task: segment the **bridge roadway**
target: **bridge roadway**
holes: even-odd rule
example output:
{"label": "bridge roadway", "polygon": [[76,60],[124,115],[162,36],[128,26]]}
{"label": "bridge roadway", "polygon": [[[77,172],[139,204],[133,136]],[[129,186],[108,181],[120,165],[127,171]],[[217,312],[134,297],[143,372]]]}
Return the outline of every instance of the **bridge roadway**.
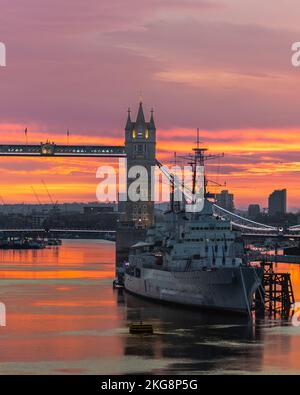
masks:
{"label": "bridge roadway", "polygon": [[266,234],[268,233],[247,233],[243,232],[242,235],[245,238],[252,239],[256,239],[260,238],[261,239],[271,238],[286,239],[300,239],[300,234],[288,234],[276,233],[272,233]]}
{"label": "bridge roadway", "polygon": [[255,260],[259,261],[263,261],[267,263],[277,263],[296,264],[300,264],[300,254],[299,256],[285,255],[263,254],[259,254],[256,258],[255,256]]}
{"label": "bridge roadway", "polygon": [[112,146],[90,145],[59,145],[48,142],[34,145],[0,145],[0,156],[11,157],[11,156],[30,157],[36,157],[40,156],[45,157],[116,157],[114,158],[122,157],[126,157],[125,146]]}
{"label": "bridge roadway", "polygon": [[87,229],[50,229],[49,231],[45,229],[39,228],[41,229],[35,229],[27,228],[29,229],[22,228],[24,229],[0,229],[0,234],[4,232],[10,233],[17,232],[21,233],[22,231],[23,233],[30,232],[72,232],[77,233],[75,232],[95,233],[111,233],[113,234],[117,232],[113,230],[107,230]]}
{"label": "bridge roadway", "polygon": [[21,237],[22,235],[26,235],[26,237],[42,236],[45,237],[57,237],[74,238],[78,237],[87,238],[101,238],[111,240],[115,240],[116,231],[110,230],[103,230],[81,229],[50,229],[48,232],[44,229],[0,229],[0,237]]}

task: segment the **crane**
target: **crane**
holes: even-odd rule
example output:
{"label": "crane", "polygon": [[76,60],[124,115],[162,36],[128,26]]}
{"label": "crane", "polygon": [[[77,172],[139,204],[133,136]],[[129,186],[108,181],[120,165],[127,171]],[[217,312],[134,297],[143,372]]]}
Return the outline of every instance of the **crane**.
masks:
{"label": "crane", "polygon": [[47,186],[44,180],[41,180],[43,184],[48,196],[53,207],[53,209],[55,209],[58,203],[58,201],[54,202]]}
{"label": "crane", "polygon": [[42,204],[33,186],[31,186],[32,191],[39,205],[43,205]]}

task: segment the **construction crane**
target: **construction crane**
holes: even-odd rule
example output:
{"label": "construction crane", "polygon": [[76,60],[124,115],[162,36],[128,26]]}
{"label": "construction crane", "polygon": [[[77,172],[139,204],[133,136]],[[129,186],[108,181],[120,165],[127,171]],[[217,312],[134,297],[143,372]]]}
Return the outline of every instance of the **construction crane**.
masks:
{"label": "construction crane", "polygon": [[55,209],[58,203],[58,201],[54,202],[47,186],[44,180],[41,180],[43,184],[48,196],[53,207],[53,209]]}
{"label": "construction crane", "polygon": [[31,186],[32,191],[39,205],[43,205],[42,204],[33,186]]}
{"label": "construction crane", "polygon": [[6,204],[3,197],[0,195],[0,200],[1,200],[3,205],[5,205]]}

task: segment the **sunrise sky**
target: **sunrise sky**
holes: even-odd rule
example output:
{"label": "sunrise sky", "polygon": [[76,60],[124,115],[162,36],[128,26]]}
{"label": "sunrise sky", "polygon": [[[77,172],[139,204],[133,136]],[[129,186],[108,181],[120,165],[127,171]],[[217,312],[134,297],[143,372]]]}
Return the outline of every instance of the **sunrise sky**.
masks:
{"label": "sunrise sky", "polygon": [[[25,143],[24,129],[28,127],[28,140],[32,143],[49,139],[66,144],[66,129],[70,130],[70,143],[123,144],[127,107],[131,106],[135,117],[141,91],[147,116],[153,106],[158,134],[158,157],[167,162],[173,151],[186,152],[194,145],[196,128],[200,127],[202,139],[212,152],[224,152],[226,157],[209,168],[213,180],[227,181],[227,188],[235,194],[236,206],[244,208],[250,203],[259,203],[266,208],[268,194],[275,189],[287,188],[289,210],[300,208],[300,70],[291,65],[291,44],[300,40],[299,0],[264,2],[260,0],[100,0],[13,0],[0,0],[0,42],[5,42],[7,49],[7,68],[0,68],[0,143]],[[42,201],[49,202],[40,179],[46,180],[54,199],[60,201],[94,201],[97,182],[95,176],[97,167],[108,160],[0,158],[1,186],[0,194],[6,202],[35,202],[30,186],[34,185]]]}

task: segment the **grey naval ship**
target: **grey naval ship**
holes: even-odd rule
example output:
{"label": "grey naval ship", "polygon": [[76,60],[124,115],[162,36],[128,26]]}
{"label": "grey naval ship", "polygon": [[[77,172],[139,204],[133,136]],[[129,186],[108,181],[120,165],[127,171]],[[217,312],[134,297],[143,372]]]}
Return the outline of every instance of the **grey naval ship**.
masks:
{"label": "grey naval ship", "polygon": [[[186,208],[175,208],[174,199],[174,188],[171,197],[170,210],[164,213],[163,219],[156,221],[155,225],[148,229],[146,238],[131,247],[128,260],[125,264],[124,286],[127,291],[134,294],[160,301],[201,308],[222,310],[250,315],[256,291],[261,286],[263,274],[262,269],[251,265],[248,261],[241,235],[238,231],[233,230],[230,221],[214,215],[212,197],[206,190],[207,186],[207,180],[204,174],[202,210],[198,212],[187,212]],[[194,148],[193,162],[194,182],[198,165],[203,165],[206,159],[205,148]]]}

